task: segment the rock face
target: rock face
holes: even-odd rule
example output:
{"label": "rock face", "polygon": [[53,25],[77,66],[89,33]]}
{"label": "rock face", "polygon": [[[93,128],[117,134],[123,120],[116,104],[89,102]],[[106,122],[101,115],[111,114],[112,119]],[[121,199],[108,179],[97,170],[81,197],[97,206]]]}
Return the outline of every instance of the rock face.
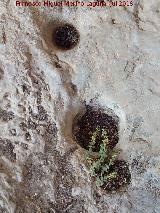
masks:
{"label": "rock face", "polygon": [[[105,8],[97,7],[93,8],[81,7],[16,7],[14,0],[0,0],[0,90],[0,212],[7,213],[29,213],[40,212],[45,213],[58,212],[78,213],[82,212],[99,213],[115,212],[120,213],[129,212],[134,213],[153,212],[160,213],[160,149],[159,145],[160,131],[160,41],[160,2],[156,0],[145,1],[135,0],[132,7],[110,7]],[[72,123],[74,118],[86,104],[91,104],[111,109],[118,116],[120,123],[118,147],[122,150],[121,157],[129,163],[131,174],[131,182],[129,186],[120,191],[108,193],[96,187],[94,182],[90,177],[84,158],[84,151],[76,142],[72,136]],[[79,30],[81,39],[79,45],[70,51],[60,51],[52,43],[52,33],[58,23],[72,23]]]}

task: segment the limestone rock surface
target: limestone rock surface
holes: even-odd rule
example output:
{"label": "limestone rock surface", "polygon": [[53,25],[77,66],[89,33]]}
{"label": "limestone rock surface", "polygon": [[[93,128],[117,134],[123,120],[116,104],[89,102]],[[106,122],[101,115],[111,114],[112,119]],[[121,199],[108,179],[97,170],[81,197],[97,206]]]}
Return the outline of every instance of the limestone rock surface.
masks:
{"label": "limestone rock surface", "polygon": [[[53,212],[84,213],[160,213],[160,207],[160,83],[160,0],[133,0],[133,7],[109,7],[105,8],[97,7],[93,8],[81,7],[17,7],[14,0],[0,0],[0,213],[49,213]],[[90,177],[84,158],[84,150],[78,146],[72,135],[72,123],[74,118],[86,104],[90,104],[112,109],[120,119],[120,139],[117,146],[122,150],[121,157],[129,163],[132,178],[129,186],[117,192],[107,193],[96,187],[94,182]],[[80,34],[80,44],[72,50],[64,51],[59,50],[52,44],[52,32],[58,23],[68,22],[76,26]]]}

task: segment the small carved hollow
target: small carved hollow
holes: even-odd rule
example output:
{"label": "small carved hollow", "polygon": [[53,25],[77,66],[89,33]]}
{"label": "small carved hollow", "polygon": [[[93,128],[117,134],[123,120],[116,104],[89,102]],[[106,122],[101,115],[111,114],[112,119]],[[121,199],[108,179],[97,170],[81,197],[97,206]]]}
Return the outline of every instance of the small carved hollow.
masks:
{"label": "small carved hollow", "polygon": [[68,50],[73,48],[78,44],[80,39],[80,35],[78,31],[73,25],[69,24],[64,24],[64,25],[57,27],[54,31],[53,36],[53,40],[56,46],[61,49],[64,50]]}

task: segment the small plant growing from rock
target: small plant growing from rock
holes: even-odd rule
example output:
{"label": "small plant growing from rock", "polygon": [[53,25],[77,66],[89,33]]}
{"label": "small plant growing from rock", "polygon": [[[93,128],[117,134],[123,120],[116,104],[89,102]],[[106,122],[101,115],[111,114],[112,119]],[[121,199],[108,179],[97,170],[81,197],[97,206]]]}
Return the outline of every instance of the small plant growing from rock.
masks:
{"label": "small plant growing from rock", "polygon": [[[90,166],[90,170],[91,176],[96,177],[96,185],[99,186],[103,186],[106,181],[110,181],[118,176],[117,172],[112,171],[114,172],[109,173],[110,166],[114,164],[114,163],[117,158],[117,154],[119,154],[115,151],[111,151],[107,146],[109,142],[107,134],[107,131],[104,129],[100,130],[100,128],[97,128],[95,132],[93,134],[91,138],[91,141],[89,145],[89,150],[87,153],[86,158]],[[102,132],[101,135],[103,137],[99,152],[98,151],[98,156],[94,156],[93,150],[95,145],[96,139],[100,132]]]}
{"label": "small plant growing from rock", "polygon": [[[116,162],[122,162],[117,160],[119,151],[109,148],[109,145],[108,147],[109,142],[108,138],[107,131],[106,129],[101,129],[98,127],[92,135],[91,140],[89,144],[89,149],[86,154],[86,159],[88,163],[90,168],[90,172],[91,176],[95,178],[97,187],[102,187],[109,190],[116,189],[118,189],[122,184],[123,186],[125,182],[126,184],[130,178],[129,177],[130,173],[127,174],[125,178],[125,173],[123,174],[119,172],[119,168],[114,166],[118,163]],[[102,139],[100,146],[99,152],[97,153],[93,152],[97,137],[101,137]],[[128,169],[127,172],[129,171]]]}
{"label": "small plant growing from rock", "polygon": [[73,133],[74,137],[79,145],[86,150],[86,158],[90,171],[91,176],[96,180],[96,185],[99,186],[108,191],[113,191],[118,189],[130,183],[131,177],[129,167],[126,161],[122,160],[118,160],[118,156],[119,152],[114,148],[119,141],[119,119],[112,111],[108,110],[109,113],[105,113],[103,109],[86,105],[86,110],[76,116],[73,125]]}

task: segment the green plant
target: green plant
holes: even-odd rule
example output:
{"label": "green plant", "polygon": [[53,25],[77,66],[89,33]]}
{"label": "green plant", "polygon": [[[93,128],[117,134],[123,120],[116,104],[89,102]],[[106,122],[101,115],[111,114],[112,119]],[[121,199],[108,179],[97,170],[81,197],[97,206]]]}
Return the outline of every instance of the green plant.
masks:
{"label": "green plant", "polygon": [[[111,165],[112,167],[117,159],[118,153],[119,152],[112,149],[112,150],[108,147],[109,141],[107,134],[107,130],[103,129],[100,129],[99,126],[93,134],[92,134],[90,143],[89,144],[89,149],[86,154],[86,159],[90,167],[90,172],[91,176],[96,178],[96,185],[99,186],[103,186],[107,181],[111,181],[117,178],[118,174],[116,171],[111,171]],[[102,138],[102,142],[101,142],[99,151],[96,156],[96,154],[93,151],[94,148],[96,143],[96,139],[97,137],[101,137]]]}

